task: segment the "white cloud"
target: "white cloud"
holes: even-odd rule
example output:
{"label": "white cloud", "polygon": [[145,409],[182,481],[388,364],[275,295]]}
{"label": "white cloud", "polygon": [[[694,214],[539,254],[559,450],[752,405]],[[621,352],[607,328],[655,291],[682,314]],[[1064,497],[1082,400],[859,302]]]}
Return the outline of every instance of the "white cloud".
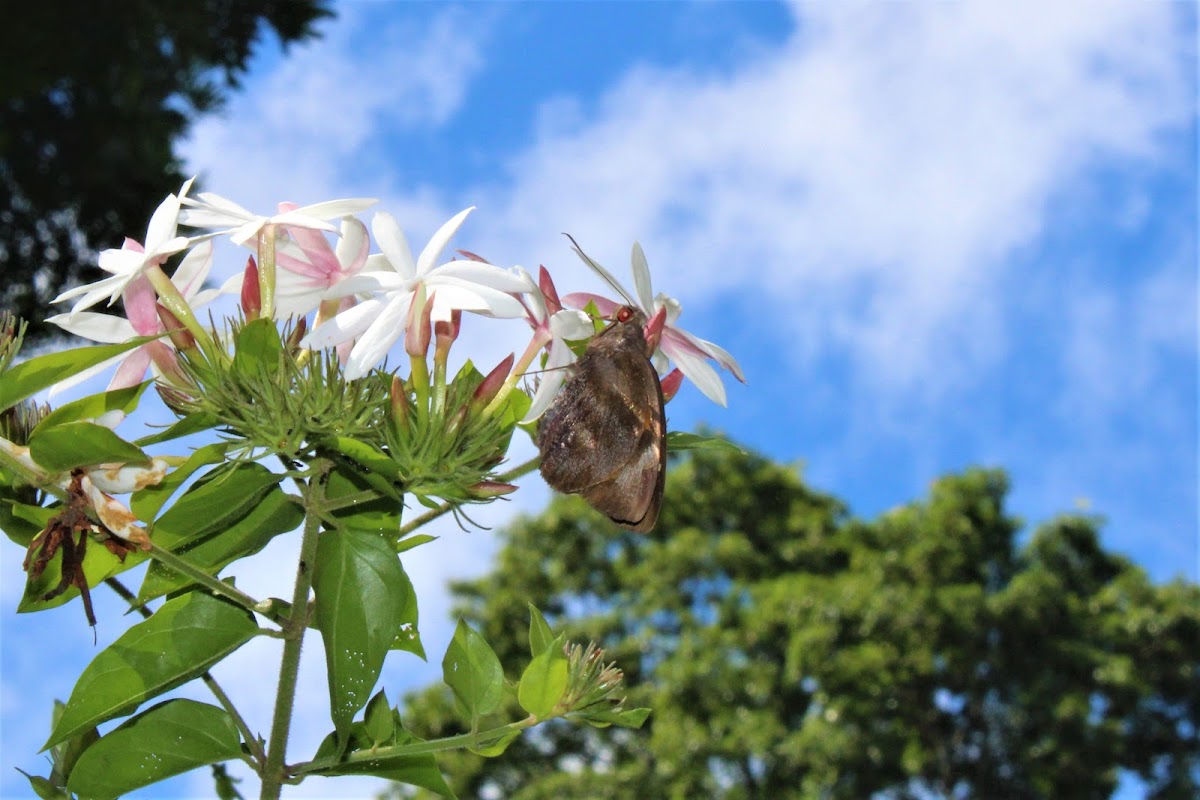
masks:
{"label": "white cloud", "polygon": [[[1190,99],[1171,9],[1164,5],[1123,3],[1046,5],[911,3],[880,5],[807,4],[797,7],[798,31],[788,46],[721,78],[646,68],[632,72],[602,99],[594,116],[570,130],[545,130],[539,143],[511,160],[512,185],[497,189],[490,204],[504,209],[501,230],[551,252],[552,231],[569,230],[600,260],[615,264],[635,237],[647,244],[658,284],[691,298],[710,299],[726,290],[761,292],[777,301],[785,336],[851,357],[867,382],[904,390],[929,385],[933,375],[954,383],[986,366],[1003,352],[996,293],[1013,250],[1040,234],[1060,192],[1101,160],[1154,158],[1159,136],[1188,116]],[[553,98],[547,108],[577,108],[563,98]]]}

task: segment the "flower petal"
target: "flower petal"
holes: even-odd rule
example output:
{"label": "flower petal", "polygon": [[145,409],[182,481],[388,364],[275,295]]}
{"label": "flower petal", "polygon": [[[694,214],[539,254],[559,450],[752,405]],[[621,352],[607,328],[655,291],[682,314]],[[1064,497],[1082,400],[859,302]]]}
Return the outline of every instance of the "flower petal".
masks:
{"label": "flower petal", "polygon": [[587,292],[577,292],[561,296],[563,303],[568,306],[581,309],[587,306],[589,302],[593,302],[602,316],[609,317],[622,305],[607,298]]}
{"label": "flower petal", "polygon": [[309,332],[301,341],[300,346],[311,349],[321,349],[352,340],[366,331],[384,310],[386,304],[383,300],[372,298],[358,305],[342,311]]}
{"label": "flower petal", "polygon": [[470,213],[476,207],[472,206],[457,214],[437,230],[418,257],[415,270],[418,275],[423,275],[431,270],[440,257],[443,251]]}
{"label": "flower petal", "polygon": [[647,260],[640,244],[635,241],[632,250],[631,263],[634,285],[641,308],[649,315],[654,307],[654,297],[651,287],[651,279]]}
{"label": "flower petal", "polygon": [[[408,241],[401,227],[392,215],[386,212],[379,212],[373,216],[371,228],[376,241],[392,270],[406,278],[416,277],[417,270]],[[368,263],[377,259],[373,256]]]}
{"label": "flower petal", "polygon": [[708,398],[722,406],[727,406],[725,389],[716,370],[708,364],[705,358],[689,351],[680,350],[671,354],[678,367]]}
{"label": "flower petal", "polygon": [[403,334],[405,330],[404,325],[413,296],[405,295],[394,299],[386,304],[382,311],[353,348],[346,363],[344,373],[347,379],[361,378],[384,359],[392,346]]}
{"label": "flower petal", "polygon": [[521,293],[530,291],[532,281],[528,273],[522,274],[514,270],[506,270],[487,264],[471,261],[457,260],[448,262],[436,268],[430,275],[430,280],[450,277],[508,293]]}

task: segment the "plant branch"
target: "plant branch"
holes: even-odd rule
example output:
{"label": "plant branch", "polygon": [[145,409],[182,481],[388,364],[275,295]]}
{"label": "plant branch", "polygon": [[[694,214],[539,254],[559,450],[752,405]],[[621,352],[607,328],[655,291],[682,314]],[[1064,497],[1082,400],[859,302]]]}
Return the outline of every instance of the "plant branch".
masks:
{"label": "plant branch", "polygon": [[293,595],[291,615],[284,630],[285,638],[280,665],[280,673],[266,762],[262,772],[261,800],[278,800],[286,778],[284,763],[294,705],[301,650],[311,611],[308,601],[316,559],[321,514],[330,462],[323,460],[314,463],[316,474],[301,491],[305,499],[305,521]]}
{"label": "plant branch", "polygon": [[[250,762],[257,771],[265,760],[265,754],[259,741],[218,682],[209,672],[205,671],[200,678],[230,715],[238,728],[253,758],[258,763]],[[105,578],[105,584],[130,605],[132,609],[147,619],[152,616],[152,612],[139,602],[133,592],[115,577]]]}
{"label": "plant branch", "polygon": [[[454,502],[447,502],[434,509],[430,510],[402,525],[396,538],[401,539],[429,522],[442,516],[463,504]],[[506,483],[528,474],[540,464],[540,455],[506,472],[498,475],[494,478],[497,482]]]}
{"label": "plant branch", "polygon": [[291,770],[294,777],[336,767],[365,762],[376,762],[398,757],[428,754],[468,747],[473,748],[485,747],[500,741],[510,734],[522,731],[537,724],[539,719],[532,715],[524,719],[485,732],[471,732],[443,738],[386,747],[379,747],[349,754],[342,758],[327,757],[294,765]]}
{"label": "plant branch", "polygon": [[149,550],[151,556],[173,571],[180,573],[195,581],[210,591],[224,597],[253,612],[259,610],[260,602],[230,584],[220,580],[189,563],[185,560],[150,541]]}

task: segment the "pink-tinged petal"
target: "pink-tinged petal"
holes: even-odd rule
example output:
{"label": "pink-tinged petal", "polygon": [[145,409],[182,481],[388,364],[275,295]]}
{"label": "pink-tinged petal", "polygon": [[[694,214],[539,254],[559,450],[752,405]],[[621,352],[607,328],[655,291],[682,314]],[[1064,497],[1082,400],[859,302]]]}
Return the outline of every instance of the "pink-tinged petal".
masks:
{"label": "pink-tinged petal", "polygon": [[566,306],[583,309],[592,301],[601,315],[605,317],[610,317],[623,305],[601,296],[586,292],[568,293],[561,298]]}
{"label": "pink-tinged petal", "polygon": [[685,343],[687,348],[691,351],[701,353],[715,360],[723,367],[731,372],[742,384],[747,382],[738,362],[724,349],[713,343],[676,328],[668,328],[665,335],[676,343]]}
{"label": "pink-tinged petal", "polygon": [[[301,346],[310,349],[321,349],[355,339],[369,329],[375,320],[384,310],[387,304],[381,300],[373,298],[337,314],[325,322],[317,326],[301,340]],[[407,314],[407,304],[403,311]]]}
{"label": "pink-tinged petal", "polygon": [[[402,229],[393,216],[386,212],[379,212],[373,216],[371,228],[382,254],[393,271],[406,278],[416,277],[417,269],[408,242]],[[379,260],[373,256],[368,262],[368,268],[374,269],[372,262]]]}
{"label": "pink-tinged petal", "polygon": [[711,358],[710,353],[699,345],[699,341],[677,328],[666,328],[663,333],[661,344],[661,348],[668,356],[675,358],[677,353],[684,353],[705,358]]}
{"label": "pink-tinged petal", "polygon": [[301,229],[305,228],[314,230],[327,231],[331,233],[338,233],[338,227],[328,220],[315,216],[308,215],[299,210],[276,215],[265,220],[263,224],[271,224],[290,229]]}
{"label": "pink-tinged petal", "polygon": [[165,378],[173,383],[181,383],[184,379],[177,354],[174,349],[160,339],[146,344],[142,349],[149,354],[152,372],[156,378]]}
{"label": "pink-tinged petal", "polygon": [[631,260],[634,286],[640,306],[647,314],[654,306],[654,297],[651,287],[651,281],[648,263],[640,243],[636,242],[633,244]]}
{"label": "pink-tinged petal", "polygon": [[136,349],[127,355],[116,370],[106,390],[113,391],[138,385],[144,380],[146,372],[151,362],[151,357],[147,348],[143,346]]}
{"label": "pink-tinged petal", "polygon": [[722,406],[726,406],[726,393],[717,371],[709,365],[706,358],[687,351],[680,350],[671,354],[678,367],[708,398]]}
{"label": "pink-tinged petal", "polygon": [[123,292],[123,300],[125,313],[134,330],[140,335],[152,335],[157,333],[161,330],[159,326],[159,317],[156,307],[157,295],[148,278],[143,275],[139,275],[129,283]]}
{"label": "pink-tinged petal", "polygon": [[114,315],[83,311],[79,312],[55,315],[45,320],[75,335],[98,342],[108,344],[122,343],[138,335],[128,320]]}
{"label": "pink-tinged petal", "polygon": [[416,273],[423,276],[432,269],[444,250],[470,213],[476,207],[472,206],[460,212],[439,228],[419,255],[416,264]]}
{"label": "pink-tinged petal", "polygon": [[377,365],[383,361],[391,347],[404,332],[404,325],[412,298],[411,294],[390,301],[353,348],[345,366],[344,374],[347,379],[361,378]]}

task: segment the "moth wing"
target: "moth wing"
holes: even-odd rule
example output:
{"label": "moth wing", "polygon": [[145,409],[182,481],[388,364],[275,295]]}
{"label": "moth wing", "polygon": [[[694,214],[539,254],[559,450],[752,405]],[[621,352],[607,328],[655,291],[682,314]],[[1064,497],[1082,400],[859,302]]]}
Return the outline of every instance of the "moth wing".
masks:
{"label": "moth wing", "polygon": [[[590,352],[580,361],[579,370],[565,388],[539,432],[538,442],[543,451],[542,472],[550,486],[567,493],[579,493],[592,505],[619,524],[637,531],[649,531],[657,520],[665,478],[665,416],[661,385],[651,363],[643,356],[632,360],[634,367],[621,376],[619,363],[607,351]],[[634,409],[649,413],[649,425]],[[570,384],[579,381],[591,391]]]}
{"label": "moth wing", "polygon": [[[579,493],[589,487],[609,480],[637,457],[638,430],[642,424],[621,394],[619,366],[615,358],[604,352],[588,352],[578,362],[575,375],[568,380],[540,424],[536,441],[542,456],[541,473],[551,486],[563,493]],[[652,370],[647,360],[645,369]]]}
{"label": "moth wing", "polygon": [[[602,483],[585,489],[580,493],[587,501],[610,517],[615,522],[636,531],[643,532],[651,530],[656,522],[661,504],[665,479],[665,437],[659,435],[657,446],[638,447],[638,457],[634,462]],[[654,437],[654,432],[649,430],[644,433],[647,438]],[[657,430],[663,431],[661,414]]]}

